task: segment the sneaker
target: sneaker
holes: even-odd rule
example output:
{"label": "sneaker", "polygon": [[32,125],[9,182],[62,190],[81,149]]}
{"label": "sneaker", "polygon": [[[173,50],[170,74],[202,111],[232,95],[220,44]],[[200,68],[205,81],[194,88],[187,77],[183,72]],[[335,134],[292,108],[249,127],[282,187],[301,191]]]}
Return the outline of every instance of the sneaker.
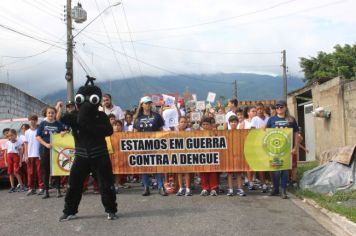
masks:
{"label": "sneaker", "polygon": [[144,193],[143,191],[142,196],[149,196],[150,195],[150,191],[148,187],[147,187],[144,189]]}
{"label": "sneaker", "polygon": [[263,183],[261,191],[263,193],[267,193],[268,191],[268,187],[265,183],[264,185]]}
{"label": "sneaker", "polygon": [[107,219],[110,220],[114,220],[118,218],[116,214],[117,213],[108,213]]}
{"label": "sneaker", "polygon": [[201,194],[199,195],[202,196],[208,196],[209,194],[207,190],[202,190]]}
{"label": "sneaker", "polygon": [[179,189],[179,190],[176,194],[176,196],[184,196],[185,194],[184,195],[184,190],[183,189]]}
{"label": "sneaker", "polygon": [[192,192],[193,191],[189,190],[185,192],[185,196],[193,196]]}
{"label": "sneaker", "polygon": [[50,191],[46,190],[42,198],[42,199],[46,199],[50,197],[49,192]]}
{"label": "sneaker", "polygon": [[246,195],[243,189],[237,189],[237,195],[240,196],[246,196]]}
{"label": "sneaker", "polygon": [[45,191],[44,189],[39,189],[39,193],[38,191],[37,195],[42,195],[46,192]]}
{"label": "sneaker", "polygon": [[253,182],[249,182],[248,185],[248,189],[251,190],[255,190],[255,188]]}
{"label": "sneaker", "polygon": [[28,196],[36,194],[36,190],[35,189],[31,189],[27,191],[26,196]]}
{"label": "sneaker", "polygon": [[270,194],[270,196],[279,196],[280,195],[279,191],[273,190]]}
{"label": "sneaker", "polygon": [[11,193],[16,192],[16,188],[13,187],[9,189],[8,192],[9,193]]}
{"label": "sneaker", "polygon": [[27,191],[27,188],[23,185],[18,184],[16,188],[16,192],[23,192]]}
{"label": "sneaker", "polygon": [[218,192],[217,194],[216,190],[212,190],[210,193],[210,196],[218,196]]}
{"label": "sneaker", "polygon": [[168,195],[164,188],[163,187],[159,189],[159,194],[162,196],[168,196]]}
{"label": "sneaker", "polygon": [[119,187],[115,187],[115,193],[118,194],[119,194]]}
{"label": "sneaker", "polygon": [[76,218],[76,217],[75,213],[74,215],[68,215],[64,213],[59,219],[60,222],[67,221],[71,220]]}
{"label": "sneaker", "polygon": [[287,194],[285,190],[284,189],[281,193],[281,195],[280,195],[282,199],[288,199],[288,198]]}
{"label": "sneaker", "polygon": [[233,189],[229,189],[227,195],[228,196],[234,196],[234,194]]}

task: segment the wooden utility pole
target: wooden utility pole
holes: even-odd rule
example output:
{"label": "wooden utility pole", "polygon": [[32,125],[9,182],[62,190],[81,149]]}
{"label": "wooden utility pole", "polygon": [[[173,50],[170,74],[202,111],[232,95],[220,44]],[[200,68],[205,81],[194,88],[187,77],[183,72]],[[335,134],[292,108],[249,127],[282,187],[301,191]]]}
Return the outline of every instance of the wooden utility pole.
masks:
{"label": "wooden utility pole", "polygon": [[287,74],[286,57],[286,50],[283,50],[282,53],[282,60],[283,76],[283,98],[286,102],[287,98]]}
{"label": "wooden utility pole", "polygon": [[72,15],[71,4],[71,0],[67,0],[66,13],[67,33],[67,52],[66,73],[65,78],[67,81],[67,100],[70,101],[74,101],[74,94],[73,73],[73,46],[72,25]]}

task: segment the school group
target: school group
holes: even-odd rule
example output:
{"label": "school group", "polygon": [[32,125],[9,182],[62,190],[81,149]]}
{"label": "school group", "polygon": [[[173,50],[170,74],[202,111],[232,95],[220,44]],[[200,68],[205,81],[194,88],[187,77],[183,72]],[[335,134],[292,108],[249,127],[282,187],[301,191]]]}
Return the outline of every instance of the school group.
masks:
{"label": "school group", "polygon": [[[204,110],[200,121],[191,121],[191,113],[196,112],[194,108],[185,109],[182,104],[168,106],[154,107],[151,98],[147,96],[141,98],[138,107],[132,111],[124,111],[118,106],[113,104],[111,94],[104,94],[102,98],[102,106],[98,108],[107,114],[114,132],[142,132],[169,131],[188,132],[192,130],[236,129],[283,128],[293,128],[293,147],[291,155],[293,162],[291,171],[286,170],[269,172],[247,172],[227,173],[228,188],[226,192],[227,196],[246,196],[244,185],[250,190],[260,189],[262,193],[268,193],[273,196],[279,196],[284,199],[288,198],[286,189],[288,184],[297,185],[296,172],[299,148],[305,148],[301,144],[302,138],[295,119],[290,115],[285,100],[277,101],[275,105],[267,106],[261,103],[251,106],[239,107],[237,99],[230,99],[226,107],[219,104],[214,108]],[[50,138],[51,133],[65,133],[70,132],[70,128],[63,125],[60,121],[63,112],[73,112],[77,109],[74,101],[69,101],[65,104],[59,100],[55,107],[45,107],[41,118],[36,115],[29,115],[28,123],[22,124],[20,133],[13,129],[3,129],[3,135],[9,140],[1,147],[5,152],[5,164],[7,168],[11,186],[8,192],[26,192],[26,196],[42,195],[43,200],[50,197],[49,191],[51,187],[55,188],[57,198],[62,196],[61,187],[66,185],[68,177],[50,177],[50,151],[51,147]],[[172,177],[176,183],[175,192],[177,196],[193,196],[193,183],[200,185],[201,189],[200,196],[216,196],[225,192],[219,185],[219,173],[207,173],[175,174],[169,178],[164,174],[154,174],[153,181],[150,181],[151,174],[147,173],[141,176],[115,175],[116,190],[130,187],[129,182],[142,182],[144,189],[142,195],[149,196],[152,182],[158,187],[159,195],[168,196],[166,189]],[[225,114],[225,124],[215,124],[215,114]],[[176,113],[178,124],[171,126],[172,122],[167,120],[172,117],[172,113]],[[100,191],[100,186],[97,186],[94,175],[94,192]],[[88,189],[88,178],[83,185],[83,192]]]}

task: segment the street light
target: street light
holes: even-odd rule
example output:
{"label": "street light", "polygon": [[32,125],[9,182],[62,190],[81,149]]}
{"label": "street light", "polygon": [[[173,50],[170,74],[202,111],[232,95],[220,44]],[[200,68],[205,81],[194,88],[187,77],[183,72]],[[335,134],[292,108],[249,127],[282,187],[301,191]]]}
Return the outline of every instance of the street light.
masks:
{"label": "street light", "polygon": [[[72,33],[72,17],[71,0],[67,0],[67,52],[66,73],[65,78],[67,81],[67,100],[70,101],[74,101],[74,92],[73,71],[73,39],[77,36],[104,13],[105,12],[110,8],[113,7],[117,6],[121,4],[121,2],[118,2],[108,6],[101,12],[83,28],[77,33],[73,36]],[[78,5],[81,9],[81,4],[80,6]],[[78,22],[82,22],[84,21],[80,21]],[[86,19],[86,14],[85,17]]]}

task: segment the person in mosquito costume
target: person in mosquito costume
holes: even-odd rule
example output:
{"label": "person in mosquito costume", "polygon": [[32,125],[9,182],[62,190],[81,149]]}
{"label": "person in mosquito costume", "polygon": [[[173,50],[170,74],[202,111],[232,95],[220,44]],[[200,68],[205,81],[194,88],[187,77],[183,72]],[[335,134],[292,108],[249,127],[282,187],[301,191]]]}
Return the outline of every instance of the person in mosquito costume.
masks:
{"label": "person in mosquito costume", "polygon": [[84,86],[80,87],[75,97],[75,102],[78,110],[70,113],[65,113],[60,121],[71,127],[75,143],[75,158],[70,171],[69,182],[69,186],[66,194],[63,214],[59,220],[62,221],[70,220],[76,217],[79,205],[82,195],[83,182],[88,176],[90,172],[97,176],[102,203],[110,221],[116,218],[117,207],[113,173],[106,142],[105,137],[112,135],[113,129],[106,114],[98,109],[101,101],[102,93],[100,88],[94,85],[95,78],[87,76],[87,80]]}

